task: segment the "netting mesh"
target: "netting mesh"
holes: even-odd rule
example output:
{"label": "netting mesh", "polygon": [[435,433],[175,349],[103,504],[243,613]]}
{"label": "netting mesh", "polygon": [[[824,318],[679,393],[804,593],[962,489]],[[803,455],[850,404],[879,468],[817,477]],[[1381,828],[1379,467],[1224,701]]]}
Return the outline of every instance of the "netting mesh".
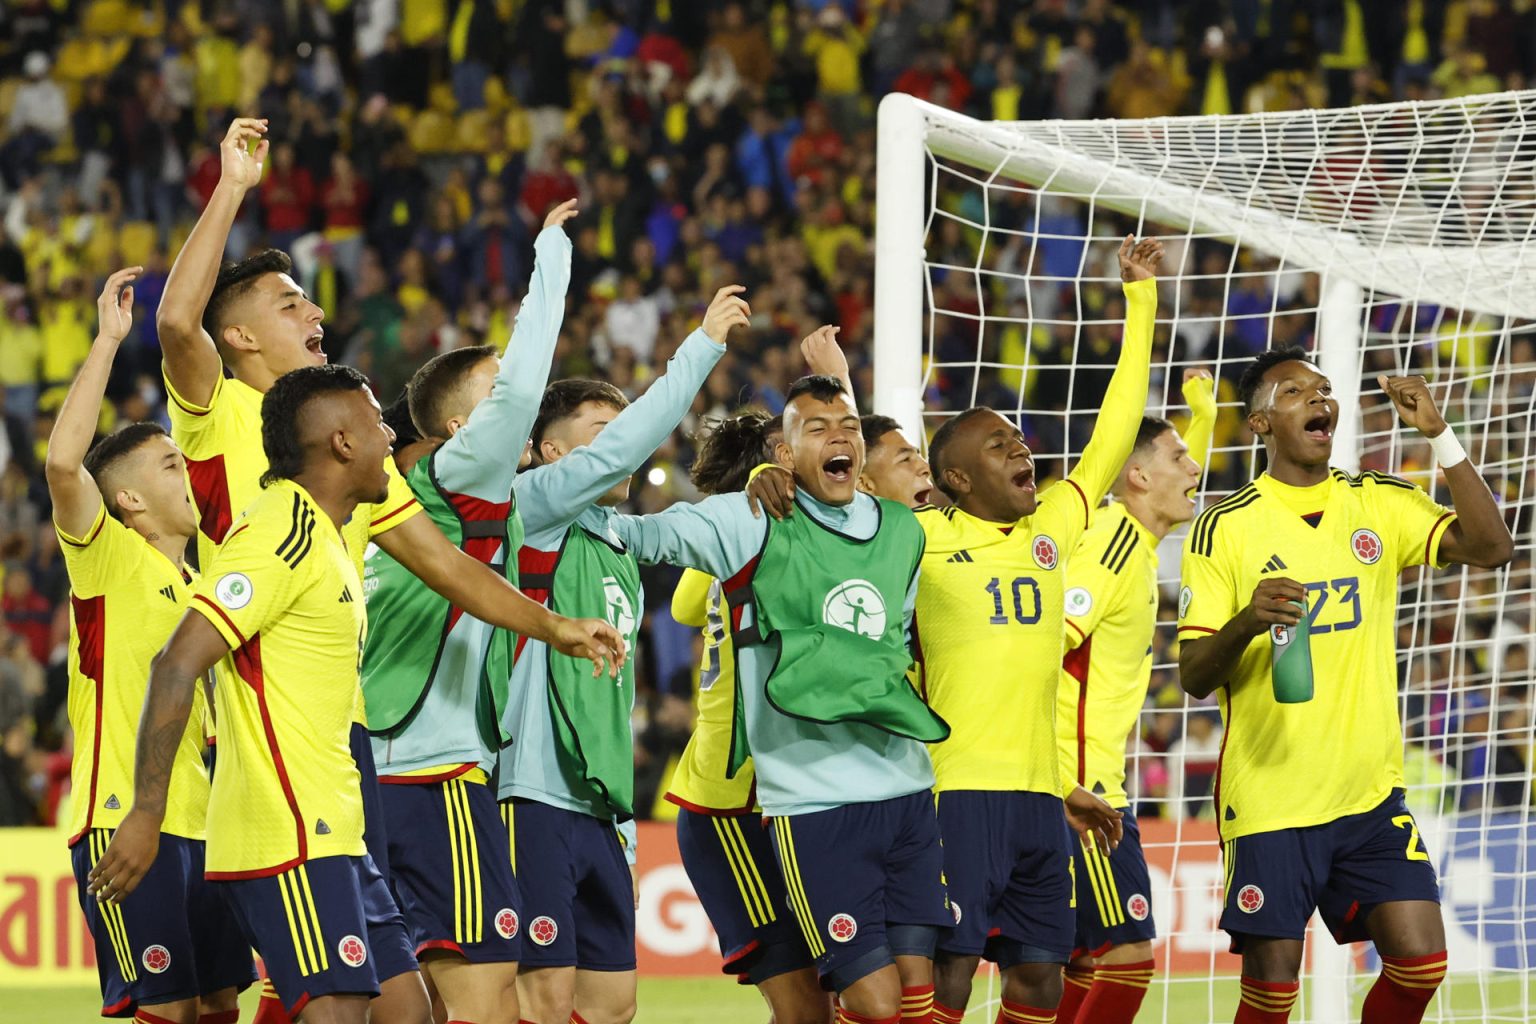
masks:
{"label": "netting mesh", "polygon": [[[1198,366],[1216,373],[1221,413],[1201,498],[1207,506],[1262,471],[1261,454],[1236,409],[1235,382],[1246,360],[1267,348],[1295,343],[1317,353],[1344,406],[1335,464],[1401,474],[1450,503],[1427,442],[1399,422],[1375,382],[1376,374],[1422,373],[1474,462],[1480,466],[1516,530],[1517,558],[1504,570],[1409,571],[1402,579],[1398,657],[1410,802],[1441,877],[1452,972],[1426,1019],[1438,1021],[1525,1021],[1536,1017],[1536,988],[1526,975],[1536,957],[1536,833],[1531,814],[1532,711],[1531,668],[1536,622],[1530,540],[1536,484],[1532,445],[1536,318],[1536,257],[1526,254],[1536,223],[1536,140],[1526,129],[1536,92],[1442,103],[1231,118],[1125,122],[985,124],[925,107],[928,164],[923,416],[928,428],[973,404],[1017,416],[1043,472],[1059,478],[1086,443],[1116,357],[1123,313],[1114,251],[1125,234],[1154,235],[1166,243],[1149,409],[1179,418],[1181,372]],[[1161,608],[1151,692],[1130,749],[1130,790],[1152,867],[1159,976],[1140,1019],[1220,1022],[1233,1017],[1238,966],[1217,926],[1222,876],[1209,795],[1221,737],[1214,704],[1188,701],[1177,684],[1173,627],[1182,528],[1160,549]],[[1353,1021],[1377,966],[1369,946],[1341,950],[1315,926],[1294,1021]],[[967,1019],[990,1020],[994,1009],[977,1005]]]}

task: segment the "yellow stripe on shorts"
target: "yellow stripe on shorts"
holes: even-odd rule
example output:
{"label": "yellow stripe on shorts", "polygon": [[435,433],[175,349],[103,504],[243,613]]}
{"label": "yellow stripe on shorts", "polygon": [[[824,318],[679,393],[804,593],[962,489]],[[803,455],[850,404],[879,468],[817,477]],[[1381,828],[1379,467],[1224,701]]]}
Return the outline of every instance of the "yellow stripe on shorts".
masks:
{"label": "yellow stripe on shorts", "polygon": [[764,924],[763,909],[758,893],[750,883],[750,877],[742,863],[743,851],[736,844],[737,836],[730,831],[731,820],[711,815],[710,820],[718,836],[724,856],[738,887],[752,927],[757,928]]}
{"label": "yellow stripe on shorts", "polygon": [[501,814],[507,830],[510,861],[514,876],[516,873],[515,818],[513,804],[509,801],[499,803]]}
{"label": "yellow stripe on shorts", "polygon": [[[127,935],[121,905],[104,901],[97,903],[121,974],[126,982],[137,981],[136,964]],[[104,829],[94,829],[89,833],[88,842],[93,866],[104,856],[110,842],[110,833]]]}
{"label": "yellow stripe on shorts", "polygon": [[815,922],[801,879],[794,847],[790,822],[787,817],[774,818],[779,841],[780,854],[786,886],[790,900],[813,957],[825,955],[825,946]]}
{"label": "yellow stripe on shorts", "polygon": [[744,865],[749,873],[765,912],[764,919],[768,924],[776,921],[776,911],[765,883],[742,830],[739,816],[727,819],[736,839]]}

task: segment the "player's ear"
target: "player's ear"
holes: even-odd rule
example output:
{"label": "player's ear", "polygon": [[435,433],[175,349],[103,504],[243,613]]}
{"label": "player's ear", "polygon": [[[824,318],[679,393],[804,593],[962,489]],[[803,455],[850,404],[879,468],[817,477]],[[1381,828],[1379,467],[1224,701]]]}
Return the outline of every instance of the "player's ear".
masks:
{"label": "player's ear", "polygon": [[537,453],[541,464],[547,464],[558,460],[564,453],[561,446],[554,440],[546,438],[539,443]]}
{"label": "player's ear", "polygon": [[777,463],[792,472],[796,469],[792,450],[785,440],[780,440],[775,447],[774,458]]}
{"label": "player's ear", "polygon": [[1249,413],[1246,422],[1251,432],[1260,437],[1267,436],[1271,431],[1271,425],[1266,411],[1257,410]]}
{"label": "player's ear", "polygon": [[872,495],[875,494],[874,486],[867,474],[861,472],[856,481],[856,489],[861,492]]}
{"label": "player's ear", "polygon": [[122,513],[142,513],[146,507],[143,497],[139,492],[125,488],[117,491],[113,499],[116,506]]}
{"label": "player's ear", "polygon": [[948,467],[943,472],[944,492],[954,495],[970,494],[971,484],[967,472],[957,467]]}
{"label": "player's ear", "polygon": [[447,436],[450,438],[454,436],[456,432],[464,426],[466,421],[466,417],[455,416],[448,419],[446,423]]}
{"label": "player's ear", "polygon": [[253,352],[259,350],[259,345],[246,331],[242,326],[231,324],[223,328],[220,339],[225,347],[232,351],[243,352]]}

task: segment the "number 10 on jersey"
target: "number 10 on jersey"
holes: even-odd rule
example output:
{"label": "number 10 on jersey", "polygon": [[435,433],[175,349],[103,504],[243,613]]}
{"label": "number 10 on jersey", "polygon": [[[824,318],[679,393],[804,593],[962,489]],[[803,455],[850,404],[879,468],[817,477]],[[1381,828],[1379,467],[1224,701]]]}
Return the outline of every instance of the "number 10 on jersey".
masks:
{"label": "number 10 on jersey", "polygon": [[[1019,577],[1012,580],[1011,584],[1006,584],[994,576],[984,588],[993,601],[993,612],[989,620],[993,625],[1004,625],[1012,621],[1022,625],[1030,625],[1038,623],[1041,617],[1041,594],[1037,582],[1032,577]],[[1011,618],[1005,611],[1005,598],[1011,598],[1012,612]]]}

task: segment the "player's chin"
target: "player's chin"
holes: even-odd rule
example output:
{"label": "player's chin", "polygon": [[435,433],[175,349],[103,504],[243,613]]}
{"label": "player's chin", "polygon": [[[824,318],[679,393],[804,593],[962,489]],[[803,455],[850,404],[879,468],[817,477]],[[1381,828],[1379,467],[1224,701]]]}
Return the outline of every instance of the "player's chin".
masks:
{"label": "player's chin", "polygon": [[844,505],[852,501],[856,493],[856,481],[848,474],[830,474],[824,471],[818,475],[819,492],[811,495],[823,503],[833,505]]}

